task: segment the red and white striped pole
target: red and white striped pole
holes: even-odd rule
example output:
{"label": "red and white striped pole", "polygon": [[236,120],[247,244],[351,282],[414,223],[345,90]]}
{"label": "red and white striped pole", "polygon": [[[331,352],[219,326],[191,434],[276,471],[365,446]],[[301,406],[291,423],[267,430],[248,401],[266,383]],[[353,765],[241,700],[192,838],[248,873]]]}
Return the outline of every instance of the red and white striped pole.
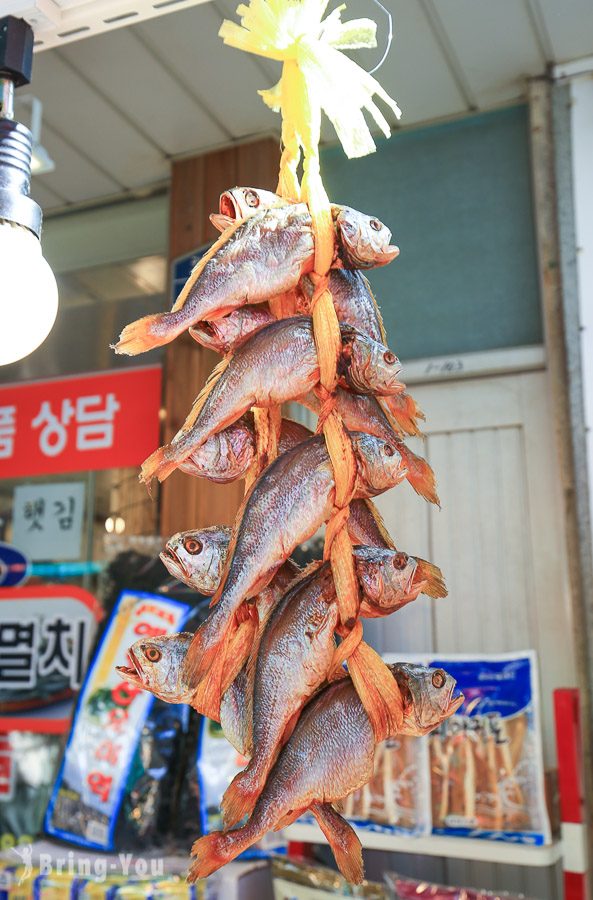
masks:
{"label": "red and white striped pole", "polygon": [[572,688],[564,688],[554,690],[554,701],[561,825],[563,875],[565,900],[586,900],[587,893],[586,876],[588,865],[586,825],[584,811],[584,801],[579,690]]}

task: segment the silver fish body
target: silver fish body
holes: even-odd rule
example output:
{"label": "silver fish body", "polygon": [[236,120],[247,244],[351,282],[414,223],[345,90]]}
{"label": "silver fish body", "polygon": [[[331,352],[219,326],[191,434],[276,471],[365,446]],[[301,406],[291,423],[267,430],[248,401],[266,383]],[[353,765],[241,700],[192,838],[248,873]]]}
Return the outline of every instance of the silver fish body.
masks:
{"label": "silver fish body", "polygon": [[[373,773],[375,745],[373,729],[350,679],[345,678],[323,691],[305,708],[289,740],[282,750],[257,801],[251,816],[245,825],[232,831],[214,833],[198,840],[192,849],[194,860],[188,880],[205,877],[246,849],[281,822],[319,804],[330,804],[338,801],[369,781]],[[389,667],[400,688],[404,702],[404,723],[400,733],[426,734],[458,708],[464,698],[455,689],[455,680],[440,670],[398,663]],[[338,841],[338,861],[348,865],[348,853],[342,855]]]}
{"label": "silver fish body", "polygon": [[[246,477],[256,458],[256,444],[253,419],[253,415],[247,414],[233,424],[211,436],[182,462],[179,468],[186,473],[218,483],[228,483]],[[311,436],[311,431],[299,423],[283,418],[277,452],[282,453]]]}
{"label": "silver fish body", "polygon": [[[171,311],[145,317],[127,326],[114,346],[115,352],[134,355],[168,343],[198,322],[217,319],[244,305],[261,303],[295,288],[302,275],[312,270],[314,262],[314,242],[310,215],[305,204],[294,204],[266,210],[240,221],[225,231],[193,272]],[[346,207],[333,207],[337,241],[336,265],[348,268],[365,268],[388,264],[399,252],[398,248],[390,245],[391,232],[378,220]]]}
{"label": "silver fish body", "polygon": [[[241,603],[257,593],[268,583],[276,570],[298,545],[312,536],[320,525],[329,519],[333,509],[334,489],[333,472],[323,436],[317,436],[306,441],[281,456],[265,469],[253,486],[236,531],[233,555],[228,565],[223,590],[208,619],[196,634],[196,641],[188,656],[188,665],[197,679],[209,669]],[[356,497],[373,496],[399,483],[405,475],[405,468],[395,447],[368,435],[354,433],[352,439],[357,465]]]}

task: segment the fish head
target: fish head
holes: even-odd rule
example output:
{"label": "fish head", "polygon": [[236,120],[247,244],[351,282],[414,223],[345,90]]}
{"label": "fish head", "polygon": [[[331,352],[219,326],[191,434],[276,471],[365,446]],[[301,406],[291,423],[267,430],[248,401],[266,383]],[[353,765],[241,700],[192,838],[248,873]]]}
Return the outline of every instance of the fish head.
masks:
{"label": "fish head", "polygon": [[189,328],[189,332],[192,338],[200,345],[217,353],[222,354],[228,352],[229,342],[233,337],[232,333],[234,324],[227,321],[228,316],[225,318],[213,321],[199,321]]}
{"label": "fish head", "polygon": [[229,483],[245,477],[255,458],[255,441],[252,428],[245,422],[240,420],[218,433],[211,436],[196,450],[180,464],[179,468],[186,473],[199,477],[204,477],[215,483]]}
{"label": "fish head", "polygon": [[176,534],[168,541],[164,550],[160,555],[161,560],[170,573],[174,577],[203,594],[209,596],[215,593],[220,583],[231,537],[231,529],[223,526],[213,526],[203,529],[183,532]]}
{"label": "fish head", "polygon": [[118,674],[127,682],[150,692],[161,699],[169,702],[178,703],[188,701],[189,687],[182,678],[183,664],[193,636],[190,632],[138,639],[128,650],[128,665],[115,667]]}
{"label": "fish head", "polygon": [[411,663],[398,663],[389,667],[397,682],[403,699],[404,721],[400,733],[416,736],[427,734],[457,710],[464,700],[464,696],[456,686],[456,680],[442,669],[428,667]]}
{"label": "fish head", "polygon": [[210,219],[213,225],[222,231],[237,221],[248,218],[260,211],[287,205],[289,201],[272,192],[258,188],[246,187],[236,187],[221,193],[219,201],[219,213],[211,215]]}
{"label": "fish head", "polygon": [[399,484],[407,473],[407,468],[399,451],[394,441],[386,441],[377,437],[359,432],[351,433],[353,447],[357,462],[357,473],[356,496],[361,497],[373,496]]}
{"label": "fish head", "polygon": [[356,572],[362,589],[364,600],[375,611],[387,615],[414,599],[419,592],[415,589],[415,577],[418,567],[417,561],[404,552],[376,547],[356,547],[354,554]]}
{"label": "fish head", "polygon": [[249,305],[234,311],[228,315],[214,321],[200,321],[189,329],[190,335],[201,345],[222,354],[238,349],[250,336],[276,320],[267,307],[263,304],[256,306]]}
{"label": "fish head", "polygon": [[333,212],[340,248],[340,257],[346,269],[365,269],[386,265],[399,255],[399,247],[390,244],[392,233],[379,219],[367,215],[345,206],[340,207],[334,206]]}
{"label": "fish head", "polygon": [[353,391],[365,394],[369,393],[389,395],[400,392],[405,388],[397,378],[402,369],[400,361],[393,352],[383,345],[351,326],[342,324],[340,327],[342,340],[342,352],[340,364],[340,374],[348,387]]}

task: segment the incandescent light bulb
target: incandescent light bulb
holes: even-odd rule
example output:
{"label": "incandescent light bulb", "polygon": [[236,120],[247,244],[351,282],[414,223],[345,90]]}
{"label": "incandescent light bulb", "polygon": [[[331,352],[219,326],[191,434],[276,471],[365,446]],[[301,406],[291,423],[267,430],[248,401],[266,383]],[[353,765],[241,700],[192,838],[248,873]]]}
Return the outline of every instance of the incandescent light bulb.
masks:
{"label": "incandescent light bulb", "polygon": [[33,135],[28,128],[14,120],[14,88],[30,83],[34,39],[33,30],[26,20],[4,15],[0,20],[0,366],[24,358],[38,347],[48,335],[56,319],[58,299],[56,282],[50,267],[43,257],[39,240],[42,221],[41,208],[29,197],[33,144]]}
{"label": "incandescent light bulb", "polygon": [[5,220],[0,220],[0,365],[11,363],[27,356],[45,340],[55,322],[58,306],[58,292],[55,278],[49,265],[43,257],[39,240],[29,229]]}

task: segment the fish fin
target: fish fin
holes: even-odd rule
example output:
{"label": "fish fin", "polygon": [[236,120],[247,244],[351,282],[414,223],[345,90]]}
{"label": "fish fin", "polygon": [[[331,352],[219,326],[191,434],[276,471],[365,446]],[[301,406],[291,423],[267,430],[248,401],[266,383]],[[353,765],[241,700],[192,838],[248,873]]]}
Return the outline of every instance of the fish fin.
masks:
{"label": "fish fin", "polygon": [[439,567],[428,561],[414,556],[418,565],[417,571],[420,579],[424,583],[421,592],[433,598],[442,598],[446,597],[448,593],[442,573]]}
{"label": "fish fin", "polygon": [[302,569],[298,575],[291,584],[291,587],[297,582],[305,579],[318,570],[323,563],[323,560],[312,560]]}
{"label": "fish fin", "polygon": [[436,488],[436,480],[434,472],[429,464],[423,457],[419,456],[412,451],[402,442],[398,442],[397,447],[407,469],[406,479],[416,493],[429,502],[441,507]]}
{"label": "fish fin", "polygon": [[204,386],[198,395],[189,414],[180,430],[183,433],[189,430],[195,423],[209,395],[227,369],[232,357],[231,355],[225,357],[217,363],[208,378]]}
{"label": "fish fin", "polygon": [[[143,317],[129,324],[123,329],[117,342],[110,347],[118,354],[134,356],[171,342],[187,328],[187,323],[183,322],[176,316],[171,316],[171,312],[163,312]],[[169,320],[173,320],[168,328],[167,325]],[[159,327],[155,330],[157,323]]]}
{"label": "fish fin", "polygon": [[220,702],[220,691],[222,684],[222,673],[220,669],[226,657],[226,649],[237,628],[235,614],[227,614],[219,605],[211,609],[209,616],[195,633],[189,646],[183,666],[186,679],[189,684],[199,684],[212,669],[212,679],[202,687],[203,697],[209,703],[216,699],[212,697],[212,691],[218,690]]}
{"label": "fish fin", "polygon": [[403,722],[403,702],[400,690],[394,677],[379,655],[365,642],[361,641],[348,659],[348,669],[357,692],[371,723],[377,741],[382,741],[398,732]]}
{"label": "fish fin", "polygon": [[232,841],[231,836],[221,832],[214,832],[198,839],[192,846],[191,853],[193,860],[188,871],[187,880],[191,884],[200,879],[205,878],[240,854],[243,848],[243,842],[238,840]]}
{"label": "fish fin", "polygon": [[418,424],[417,419],[425,419],[424,415],[412,397],[405,391],[392,396],[379,398],[382,403],[383,408],[388,411],[392,420],[395,420],[397,430],[409,435],[416,436],[421,434]]}
{"label": "fish fin", "polygon": [[209,219],[211,223],[219,232],[223,232],[234,224],[235,220],[229,216],[225,215],[221,213],[214,213],[209,215]]}
{"label": "fish fin", "polygon": [[200,680],[191,698],[191,706],[201,715],[214,721],[220,721],[220,699],[222,695],[222,690],[220,684],[220,672],[214,668],[211,668],[204,678]]}
{"label": "fish fin", "polygon": [[226,229],[205,254],[201,258],[190,274],[190,275],[172,307],[173,312],[177,311],[183,307],[191,291],[207,264],[229,240],[230,238],[243,223],[243,220],[239,220]]}
{"label": "fish fin", "polygon": [[236,775],[226,790],[220,803],[224,829],[230,828],[246,816],[251,814],[264,785],[259,771],[249,763],[247,767]]}
{"label": "fish fin", "polygon": [[310,810],[317,821],[331,848],[340,871],[350,884],[360,884],[364,879],[364,869],[361,843],[352,826],[328,803],[316,803],[311,806]]}
{"label": "fish fin", "polygon": [[385,544],[385,546],[391,549],[396,549],[396,546],[391,536],[388,531],[383,518],[379,510],[373,501],[369,499],[363,499],[362,501],[366,506],[375,522],[375,524],[380,535]]}
{"label": "fish fin", "polygon": [[288,827],[296,821],[303,813],[307,811],[307,807],[296,810],[293,810],[281,818],[276,824],[273,829],[274,833]]}
{"label": "fish fin", "polygon": [[252,614],[241,624],[231,639],[228,646],[225,663],[225,672],[222,687],[222,694],[226,692],[244,666],[248,667],[250,655],[256,655],[259,644],[259,636],[261,632],[261,624],[255,608]]}

